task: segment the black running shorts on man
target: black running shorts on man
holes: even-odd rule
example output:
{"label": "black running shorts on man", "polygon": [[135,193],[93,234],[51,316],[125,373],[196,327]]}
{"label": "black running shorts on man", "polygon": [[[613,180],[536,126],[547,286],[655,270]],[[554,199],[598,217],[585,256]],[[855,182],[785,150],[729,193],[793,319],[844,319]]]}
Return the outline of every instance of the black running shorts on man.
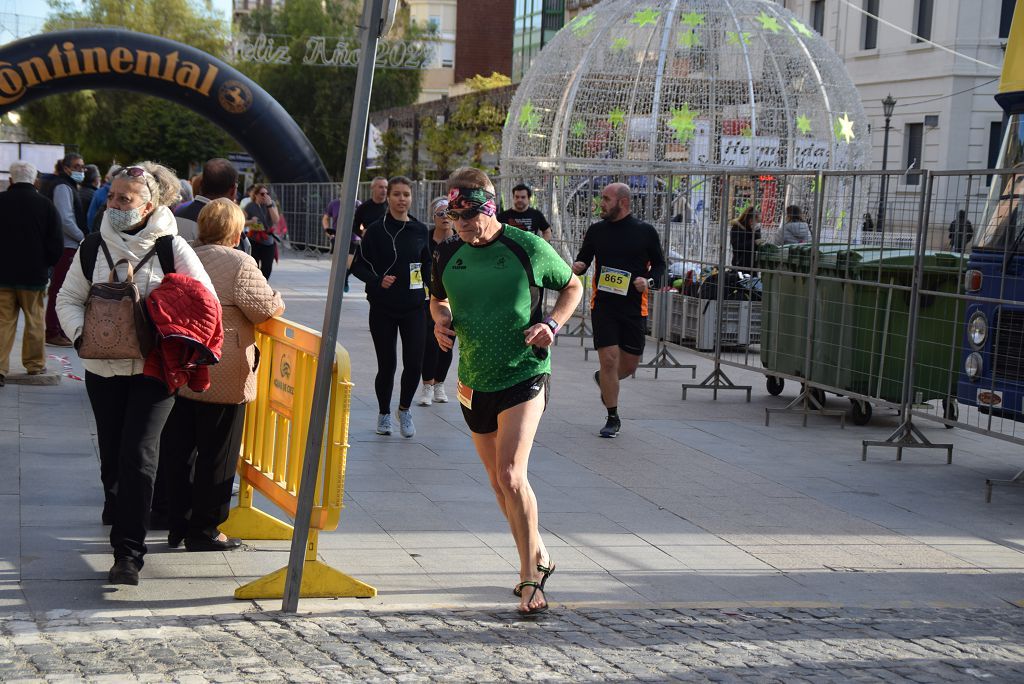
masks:
{"label": "black running shorts on man", "polygon": [[496,431],[498,427],[498,415],[504,411],[532,400],[543,391],[545,408],[549,397],[549,374],[541,374],[505,389],[494,392],[468,392],[460,381],[458,388],[460,403],[464,418],[471,431],[478,434],[488,434]]}
{"label": "black running shorts on man", "polygon": [[452,310],[453,324],[460,346],[459,381],[473,391],[496,392],[549,372],[551,367],[548,351],[525,344],[524,332],[539,321],[535,301],[541,288],[563,290],[573,276],[570,267],[545,240],[527,232],[503,226],[495,239],[486,245],[473,246],[454,237],[441,244],[434,255],[431,295],[441,300],[447,299]]}

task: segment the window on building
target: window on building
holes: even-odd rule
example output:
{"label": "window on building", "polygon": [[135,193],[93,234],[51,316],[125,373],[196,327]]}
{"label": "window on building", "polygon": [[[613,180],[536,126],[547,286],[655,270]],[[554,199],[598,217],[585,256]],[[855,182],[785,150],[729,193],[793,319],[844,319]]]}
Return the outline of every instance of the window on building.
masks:
{"label": "window on building", "polygon": [[427,24],[428,28],[433,31],[440,31],[441,27],[441,17],[438,15],[431,15],[428,19]]}
{"label": "window on building", "polygon": [[1006,38],[1009,36],[1016,0],[1002,0],[1000,17],[999,34],[999,38]]}
{"label": "window on building", "polygon": [[444,68],[452,68],[454,64],[455,47],[454,43],[449,42],[441,43],[440,50],[440,66]]}
{"label": "window on building", "polygon": [[[987,168],[995,168],[999,161],[999,153],[1001,148],[1002,130],[1002,121],[995,121],[990,123],[990,128],[988,146]],[[992,179],[992,175],[988,175],[986,179],[986,186],[991,185]]]}
{"label": "window on building", "polygon": [[863,8],[867,14],[864,15],[863,32],[862,49],[873,49],[877,48],[877,43],[878,23],[877,19],[879,8],[879,0],[864,0],[863,4]]}
{"label": "window on building", "polygon": [[825,0],[812,0],[811,5],[811,25],[814,30],[823,35],[824,31],[825,9]]}
{"label": "window on building", "polygon": [[[916,170],[922,168],[923,139],[924,123],[906,124],[905,131],[904,158],[903,168],[908,170],[912,168]],[[915,174],[906,175],[906,185],[918,185],[920,181],[920,176]]]}
{"label": "window on building", "polygon": [[931,40],[931,34],[933,11],[933,0],[917,0],[917,6],[915,20],[915,35],[914,42],[922,42],[922,39]]}

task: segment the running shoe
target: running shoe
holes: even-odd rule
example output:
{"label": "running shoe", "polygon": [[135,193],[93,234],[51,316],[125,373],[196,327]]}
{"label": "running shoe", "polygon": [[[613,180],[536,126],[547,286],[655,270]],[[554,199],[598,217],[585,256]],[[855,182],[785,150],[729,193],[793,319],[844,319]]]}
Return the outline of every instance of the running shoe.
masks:
{"label": "running shoe", "polygon": [[392,435],[392,420],[390,414],[379,414],[376,433],[380,435]]}
{"label": "running shoe", "polygon": [[447,403],[449,400],[444,387],[443,383],[439,382],[433,385],[433,401],[437,403]]}
{"label": "running shoe", "polygon": [[410,438],[416,434],[416,430],[412,418],[410,410],[403,410],[399,409],[398,414],[398,418],[400,425],[400,430],[403,437]]}
{"label": "running shoe", "polygon": [[434,385],[424,384],[423,383],[420,397],[417,402],[419,406],[430,406],[434,399]]}
{"label": "running shoe", "polygon": [[621,429],[621,422],[618,416],[609,416],[604,427],[599,432],[600,436],[604,438],[615,438]]}

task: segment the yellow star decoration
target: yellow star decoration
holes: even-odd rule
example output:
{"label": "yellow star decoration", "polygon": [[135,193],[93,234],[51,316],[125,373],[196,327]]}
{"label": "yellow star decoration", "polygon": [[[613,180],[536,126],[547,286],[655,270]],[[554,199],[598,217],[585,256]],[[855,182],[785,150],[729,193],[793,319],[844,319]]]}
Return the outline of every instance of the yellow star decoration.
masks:
{"label": "yellow star decoration", "polygon": [[623,37],[619,37],[613,41],[611,49],[616,52],[625,50],[630,47],[630,42],[629,38]]}
{"label": "yellow star decoration", "polygon": [[811,123],[809,117],[801,114],[802,115],[798,115],[796,122],[798,131],[803,134],[808,135],[812,134]]}
{"label": "yellow star decoration", "polygon": [[624,123],[625,117],[625,112],[620,108],[617,107],[610,111],[608,119],[612,126],[616,128],[620,127]]}
{"label": "yellow star decoration", "polygon": [[695,28],[703,24],[705,15],[694,11],[689,12],[689,13],[682,15],[680,21],[683,26]]}
{"label": "yellow star decoration", "polygon": [[568,26],[576,36],[584,36],[590,33],[595,28],[591,25],[594,20],[595,16],[593,13],[577,16]]}
{"label": "yellow star decoration", "polygon": [[661,12],[650,8],[635,12],[629,23],[638,25],[640,28],[649,24],[653,25],[656,24],[660,16]]}
{"label": "yellow star decoration", "polygon": [[535,130],[539,122],[539,117],[530,101],[527,101],[520,110],[518,121],[520,126],[526,128],[531,135]]}
{"label": "yellow star decoration", "polygon": [[739,46],[749,44],[750,36],[751,36],[750,32],[734,32],[730,31],[726,32],[727,44]]}
{"label": "yellow star decoration", "polygon": [[845,114],[836,121],[840,128],[838,137],[842,137],[848,145],[855,137],[854,130],[853,131],[854,122],[848,118],[848,113],[843,113]]}
{"label": "yellow star decoration", "polygon": [[773,16],[767,14],[766,12],[762,11],[755,19],[761,24],[761,28],[764,30],[770,31],[777,34],[782,28],[777,19]]}
{"label": "yellow star decoration", "polygon": [[740,130],[740,135],[743,137],[749,138],[753,137],[753,132],[750,126],[745,126]]}
{"label": "yellow star decoration", "polygon": [[814,32],[796,18],[792,18],[790,21],[790,25],[802,36],[810,38],[814,36]]}
{"label": "yellow star decoration", "polygon": [[697,113],[690,110],[688,103],[684,103],[683,109],[672,109],[672,116],[667,125],[674,130],[677,141],[683,144],[693,137],[696,127],[693,120]]}
{"label": "yellow star decoration", "polygon": [[696,30],[685,30],[678,35],[678,46],[682,48],[688,48],[699,47],[701,43],[699,35]]}

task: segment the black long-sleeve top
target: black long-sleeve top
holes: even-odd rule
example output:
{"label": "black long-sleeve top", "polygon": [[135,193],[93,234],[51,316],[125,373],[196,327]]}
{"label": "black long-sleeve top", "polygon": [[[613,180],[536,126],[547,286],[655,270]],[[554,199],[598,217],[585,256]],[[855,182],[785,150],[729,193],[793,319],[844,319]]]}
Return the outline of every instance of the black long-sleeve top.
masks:
{"label": "black long-sleeve top", "polygon": [[[591,225],[586,232],[581,248],[575,260],[588,266],[593,259],[595,265],[591,306],[621,307],[624,312],[646,314],[647,292],[642,293],[631,284],[636,277],[652,278],[660,284],[665,272],[666,264],[659,235],[653,226],[629,215],[616,221],[603,220]],[[604,268],[627,272],[629,284],[626,295],[616,294],[599,289],[598,284]]]}
{"label": "black long-sleeve top", "polygon": [[[411,215],[407,222],[399,221],[387,213],[382,220],[368,227],[357,251],[350,272],[366,284],[367,296],[372,306],[380,306],[396,311],[405,311],[412,308],[421,307],[426,295],[424,284],[429,283],[431,258],[429,229]],[[380,286],[385,275],[395,276],[396,280],[388,289]],[[412,287],[411,276],[415,269],[420,273],[419,287]]]}

